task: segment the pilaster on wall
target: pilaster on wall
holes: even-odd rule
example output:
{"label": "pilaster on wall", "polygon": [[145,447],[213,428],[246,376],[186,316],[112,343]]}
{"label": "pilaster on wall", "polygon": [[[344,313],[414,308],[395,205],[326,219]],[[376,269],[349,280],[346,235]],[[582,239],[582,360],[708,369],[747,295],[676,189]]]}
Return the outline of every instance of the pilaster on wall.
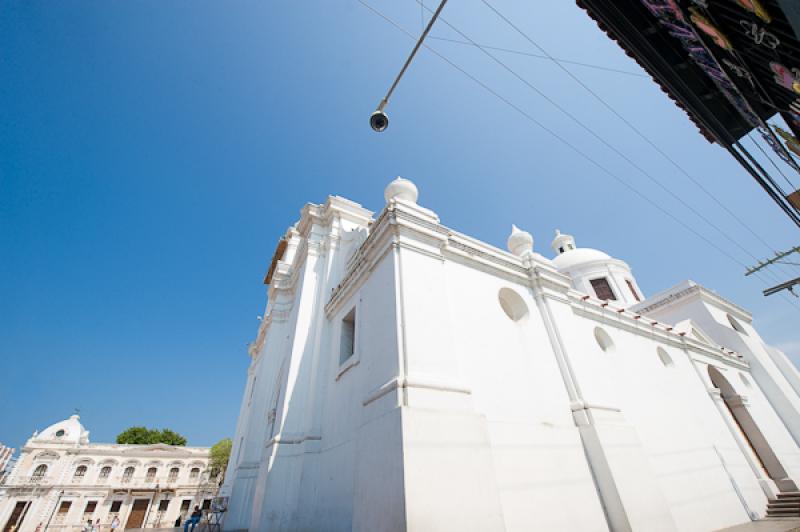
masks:
{"label": "pilaster on wall", "polygon": [[402,426],[402,447],[406,527],[410,530],[430,530],[501,531],[505,529],[493,468],[486,420],[475,412],[469,385],[465,382],[455,341],[449,304],[447,267],[441,250],[447,245],[449,231],[440,225],[436,214],[411,202],[391,200],[386,208],[387,220],[391,227],[399,288],[398,299],[401,342],[398,384]]}
{"label": "pilaster on wall", "polygon": [[667,532],[677,530],[666,501],[658,486],[641,441],[634,426],[626,421],[621,410],[615,406],[595,404],[584,395],[563,340],[559,323],[571,323],[568,292],[569,286],[563,277],[547,268],[537,267],[530,253],[523,259],[529,271],[530,287],[542,318],[570,400],[573,418],[581,436],[581,440],[605,514],[609,529],[613,532],[628,532],[634,530],[655,530]]}

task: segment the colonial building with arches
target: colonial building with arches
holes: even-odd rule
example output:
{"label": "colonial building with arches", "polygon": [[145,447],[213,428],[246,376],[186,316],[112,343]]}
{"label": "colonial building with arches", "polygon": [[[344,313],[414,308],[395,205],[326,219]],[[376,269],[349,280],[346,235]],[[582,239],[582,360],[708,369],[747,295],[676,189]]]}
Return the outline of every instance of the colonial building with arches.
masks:
{"label": "colonial building with arches", "polygon": [[579,247],[572,236],[556,232],[548,258],[534,250],[533,236],[513,226],[505,251],[444,226],[435,212],[419,205],[415,184],[398,177],[385,190],[385,207],[376,215],[350,200],[333,196],[322,205],[308,204],[278,244],[267,274],[268,303],[254,342],[224,493],[230,497],[226,530],[401,531],[709,531],[777,515],[800,515],[800,375],[785,355],[761,340],[747,311],[691,280],[646,298],[627,263],[600,251]]}
{"label": "colonial building with arches", "polygon": [[67,531],[80,530],[89,518],[94,522],[99,519],[104,530],[108,530],[115,516],[121,521],[119,529],[171,527],[179,515],[186,516],[195,505],[208,508],[219,487],[209,468],[209,448],[173,446],[163,444],[133,445],[89,443],[89,432],[83,427],[77,414],[33,435],[25,444],[13,470],[4,485],[0,486],[0,524],[2,532]]}

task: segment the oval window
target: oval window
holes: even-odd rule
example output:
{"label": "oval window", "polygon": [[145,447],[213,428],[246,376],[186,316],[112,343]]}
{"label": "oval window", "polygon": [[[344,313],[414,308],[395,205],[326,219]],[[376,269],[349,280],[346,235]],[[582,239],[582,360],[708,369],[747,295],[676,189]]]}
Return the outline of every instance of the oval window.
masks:
{"label": "oval window", "polygon": [[615,348],[613,341],[607,332],[599,327],[594,328],[594,335],[597,342],[601,349],[605,352],[613,352]]}
{"label": "oval window", "polygon": [[657,349],[657,353],[660,360],[665,367],[670,367],[674,365],[674,363],[672,359],[665,349],[658,347]]}
{"label": "oval window", "polygon": [[526,304],[520,295],[512,289],[506,288],[501,288],[498,294],[498,297],[500,305],[505,314],[513,321],[519,321],[528,315],[529,310]]}

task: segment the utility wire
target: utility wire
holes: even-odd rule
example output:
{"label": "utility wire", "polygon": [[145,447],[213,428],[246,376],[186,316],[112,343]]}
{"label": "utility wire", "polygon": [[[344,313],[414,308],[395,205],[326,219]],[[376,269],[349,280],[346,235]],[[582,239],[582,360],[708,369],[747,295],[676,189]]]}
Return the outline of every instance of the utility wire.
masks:
{"label": "utility wire", "polygon": [[[552,61],[561,69],[637,135],[654,149],[673,166],[704,192],[710,198],[723,209],[743,227],[772,252],[776,249],[771,246],[747,224],[739,218],[736,214],[705,187],[700,181],[695,178],[670,156],[607,102],[590,87],[570,71],[532,38],[486,0],[481,0],[481,2],[520,35],[539,50],[546,57]],[[697,215],[704,219],[696,210],[690,207],[684,202],[679,200]],[[745,250],[738,242],[725,235],[729,239],[742,249]],[[718,232],[723,233],[719,228],[711,224]],[[678,198],[674,193],[668,191],[674,197]],[[667,189],[658,183],[661,188]]]}
{"label": "utility wire", "polygon": [[448,22],[444,17],[440,17],[441,21],[480,50],[491,59],[553,106],[604,145],[615,153],[643,175],[713,228],[754,260],[759,259],[745,248],[736,240],[731,237],[699,211],[690,205],[668,187],[663,184],[619,149],[612,145],[577,117],[546,94],[541,90],[502,61],[479,45],[463,32]]}
{"label": "utility wire", "polygon": [[[618,182],[688,231],[705,242],[732,261],[744,268],[748,267],[714,242],[700,233],[634,187],[578,148],[573,144],[553,130],[549,128],[521,108],[427,44],[423,42],[422,46],[491,94],[574,152],[602,172]],[[417,39],[414,35],[364,0],[356,0],[365,7],[388,22],[397,29],[412,39]],[[793,305],[796,310],[800,311],[800,307]]]}
{"label": "utility wire", "polygon": [[[620,120],[630,129],[660,154],[665,159],[699,188],[769,250],[775,253],[775,248],[770,245],[747,224],[713,194],[698,180],[664,151],[653,141],[643,133],[589,86],[564,66],[546,50],[524,31],[497,9],[487,0],[481,0],[482,3],[520,35],[539,50],[544,56],[552,61],[570,77]],[[757,257],[748,251],[737,241],[726,234],[717,226],[705,220],[709,224],[753,258],[758,261]],[[752,142],[759,148],[781,174],[788,180],[781,170],[755,141],[751,138]],[[704,219],[697,211],[682,201],[693,212]],[[420,4],[424,5],[422,1],[418,0]],[[674,193],[672,197],[678,197]]]}
{"label": "utility wire", "polygon": [[[592,64],[551,57],[547,55],[538,54],[512,49],[492,46],[481,44],[480,46],[484,48],[508,53],[543,59],[548,59],[560,63],[570,64],[605,71],[631,76],[645,78],[650,77],[645,74],[618,69]],[[460,40],[434,36],[429,36],[429,39],[437,40],[471,46],[476,46],[469,42]],[[424,9],[424,4],[420,2],[422,9]]]}
{"label": "utility wire", "polygon": [[[579,119],[495,56],[485,50],[472,39],[450,23],[443,17],[441,17],[442,22],[479,49],[494,61],[568,117],[603,144],[610,149],[664,191],[689,210],[755,261],[760,259],[743,246],[740,242],[729,235],[703,214],[688,203],[621,151],[607,141]],[[562,66],[558,65],[579,83],[640,136],[649,142],[658,149],[656,145],[635,128],[631,123],[626,120],[587,86]],[[506,22],[516,29],[531,42],[535,44],[532,40],[503,16]],[[659,149],[659,152],[677,167],[682,169],[676,162]],[[773,271],[766,272],[774,277],[777,282],[783,281]],[[427,9],[422,0],[415,0]],[[492,8],[486,1],[482,0],[487,5]],[[540,47],[543,52],[548,53]]]}
{"label": "utility wire", "polygon": [[[784,173],[778,165],[774,161],[766,152],[763,148],[752,136],[748,131],[747,136],[751,143],[757,147],[758,149],[787,182],[790,186],[790,190],[794,190],[795,186]],[[778,189],[781,194],[783,194],[782,190]]]}

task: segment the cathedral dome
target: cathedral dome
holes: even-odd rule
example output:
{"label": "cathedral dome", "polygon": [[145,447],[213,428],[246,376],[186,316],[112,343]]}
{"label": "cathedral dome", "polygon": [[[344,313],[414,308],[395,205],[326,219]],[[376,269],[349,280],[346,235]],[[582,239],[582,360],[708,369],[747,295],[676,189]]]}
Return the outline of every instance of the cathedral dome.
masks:
{"label": "cathedral dome", "polygon": [[642,299],[641,292],[628,264],[597,249],[577,247],[574,237],[557,231],[551,246],[557,254],[552,260],[552,264],[557,268],[559,272],[570,277],[573,288],[603,300],[614,300],[626,307],[639,303]]}
{"label": "cathedral dome", "polygon": [[88,443],[89,432],[85,428],[80,422],[80,417],[76,414],[71,416],[67,419],[56,423],[48,427],[40,433],[37,434],[32,438],[38,441],[44,441],[60,443]]}
{"label": "cathedral dome", "polygon": [[553,264],[561,271],[567,271],[576,267],[599,261],[607,261],[613,259],[607,254],[598,250],[590,248],[576,248],[564,252],[552,259]]}

